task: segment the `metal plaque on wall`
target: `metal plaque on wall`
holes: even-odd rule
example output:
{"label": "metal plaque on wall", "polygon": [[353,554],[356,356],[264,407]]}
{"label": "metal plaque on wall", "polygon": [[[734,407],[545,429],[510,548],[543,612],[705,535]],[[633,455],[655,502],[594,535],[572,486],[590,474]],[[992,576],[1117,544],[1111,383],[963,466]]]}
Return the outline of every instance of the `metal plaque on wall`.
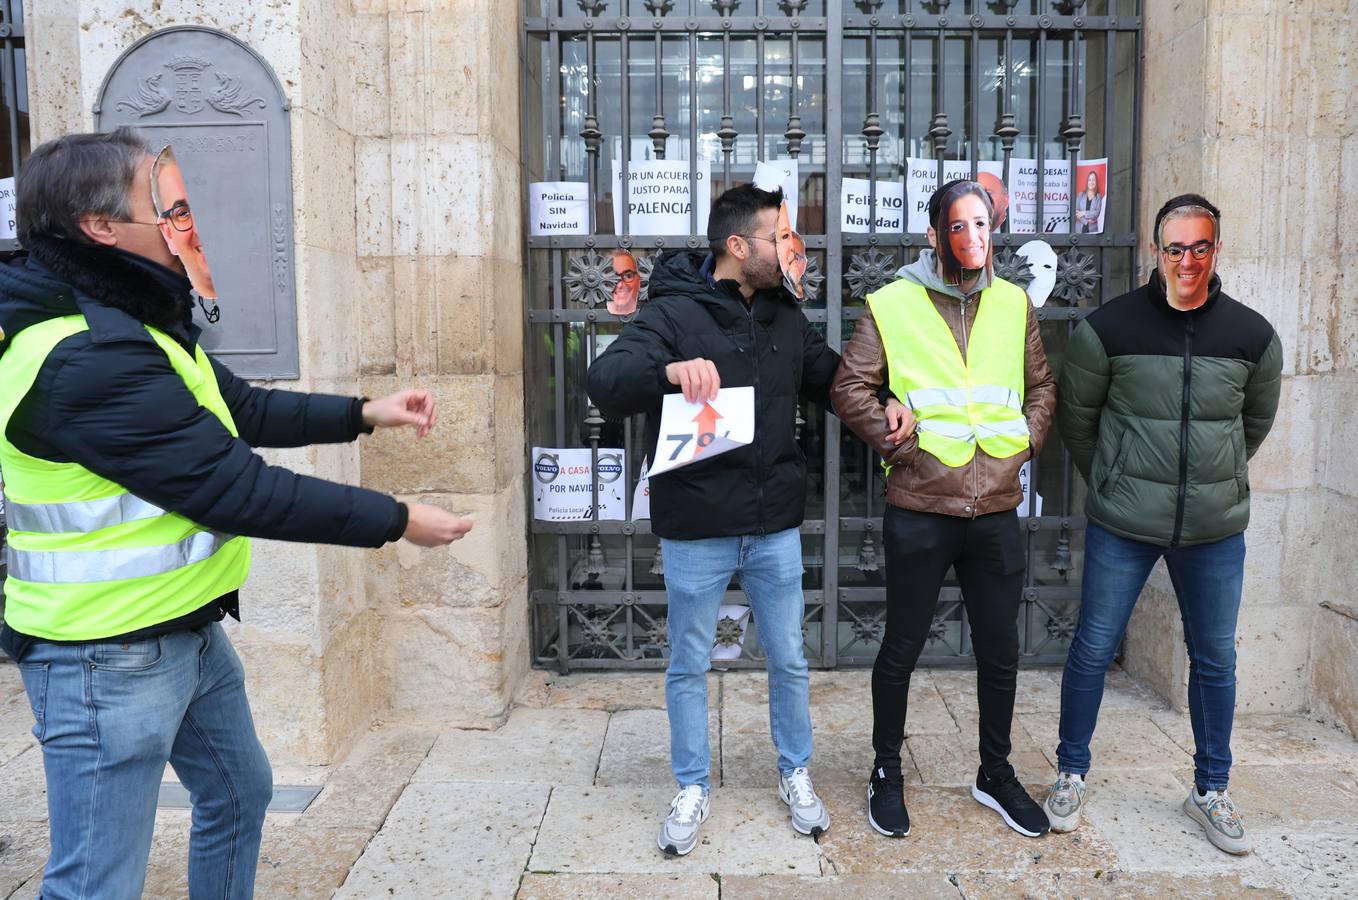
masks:
{"label": "metal plaque on wall", "polygon": [[205,321],[200,309],[194,315],[203,330],[202,345],[239,375],[251,378],[295,378],[299,375],[295,299],[289,103],[271,67],[247,45],[227,33],[196,26],[178,26],[151,33],[124,52],[105,77],[94,110],[97,128],[103,132],[127,124],[142,130],[154,150],[171,144],[192,202],[193,219],[211,264],[212,279],[219,293],[220,318],[215,324]]}

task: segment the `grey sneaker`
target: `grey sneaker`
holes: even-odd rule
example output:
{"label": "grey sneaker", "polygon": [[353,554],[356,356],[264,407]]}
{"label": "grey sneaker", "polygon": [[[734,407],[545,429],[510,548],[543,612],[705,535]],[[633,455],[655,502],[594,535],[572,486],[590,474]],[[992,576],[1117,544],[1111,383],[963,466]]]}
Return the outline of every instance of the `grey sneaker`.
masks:
{"label": "grey sneaker", "polygon": [[1238,810],[1225,791],[1210,791],[1199,797],[1196,786],[1190,788],[1190,792],[1183,805],[1186,814],[1201,826],[1209,841],[1224,852],[1240,855],[1250,853],[1253,847]]}
{"label": "grey sneaker", "polygon": [[1044,809],[1050,822],[1052,831],[1060,833],[1072,832],[1078,828],[1086,789],[1083,775],[1061,772],[1044,804]]}
{"label": "grey sneaker", "polygon": [[830,817],[823,803],[814,790],[807,768],[801,766],[788,775],[779,777],[779,797],[789,806],[793,828],[799,833],[816,837],[827,831],[830,825]]}
{"label": "grey sneaker", "polygon": [[688,854],[696,845],[702,823],[707,819],[710,809],[710,796],[708,791],[697,785],[691,785],[682,788],[672,801],[670,812],[658,833],[657,842],[659,849],[668,855],[681,856]]}

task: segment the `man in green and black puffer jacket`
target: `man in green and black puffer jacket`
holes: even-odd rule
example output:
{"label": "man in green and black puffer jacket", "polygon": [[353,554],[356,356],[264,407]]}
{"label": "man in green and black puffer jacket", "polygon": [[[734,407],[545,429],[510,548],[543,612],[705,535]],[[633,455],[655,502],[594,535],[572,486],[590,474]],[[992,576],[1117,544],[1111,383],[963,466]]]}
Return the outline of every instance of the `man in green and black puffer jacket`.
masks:
{"label": "man in green and black puffer jacket", "polygon": [[1226,295],[1213,269],[1221,246],[1219,211],[1203,197],[1189,193],[1170,200],[1156,215],[1154,250],[1159,264],[1146,285],[1093,311],[1073,333],[1059,379],[1057,423],[1070,455],[1089,485],[1080,619],[1063,675],[1058,778],[1045,806],[1055,832],[1078,827],[1104,679],[1153,564],[1164,557],[1178,598],[1190,661],[1189,704],[1195,743],[1195,783],[1183,808],[1219,849],[1238,854],[1252,849],[1241,818],[1226,792],[1231,762],[1230,742],[1235,702],[1235,630],[1241,595],[1249,505],[1248,462],[1269,432],[1278,405],[1282,352],[1278,335],[1262,316]]}

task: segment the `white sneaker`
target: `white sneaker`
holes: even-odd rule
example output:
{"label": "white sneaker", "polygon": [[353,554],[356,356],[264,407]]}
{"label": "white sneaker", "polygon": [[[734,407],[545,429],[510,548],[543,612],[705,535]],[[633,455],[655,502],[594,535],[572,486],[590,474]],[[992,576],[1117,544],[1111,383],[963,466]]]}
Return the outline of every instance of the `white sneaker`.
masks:
{"label": "white sneaker", "polygon": [[779,786],[779,796],[790,809],[792,825],[797,832],[816,837],[827,831],[830,825],[829,815],[823,803],[814,790],[807,767],[800,767],[784,777],[780,775]]}
{"label": "white sneaker", "polygon": [[1240,814],[1224,789],[1220,791],[1209,791],[1204,795],[1199,795],[1196,786],[1190,788],[1189,796],[1184,801],[1183,808],[1188,817],[1198,823],[1211,843],[1223,851],[1238,855],[1249,854],[1253,848],[1252,842],[1245,829]]}
{"label": "white sneaker", "polygon": [[682,856],[691,852],[697,843],[701,826],[708,816],[710,809],[710,796],[708,791],[697,785],[691,785],[682,788],[672,801],[670,812],[658,833],[657,842],[659,849],[668,855]]}
{"label": "white sneaker", "polygon": [[1043,806],[1051,825],[1052,832],[1065,833],[1075,831],[1080,824],[1081,812],[1086,789],[1083,776],[1061,771]]}

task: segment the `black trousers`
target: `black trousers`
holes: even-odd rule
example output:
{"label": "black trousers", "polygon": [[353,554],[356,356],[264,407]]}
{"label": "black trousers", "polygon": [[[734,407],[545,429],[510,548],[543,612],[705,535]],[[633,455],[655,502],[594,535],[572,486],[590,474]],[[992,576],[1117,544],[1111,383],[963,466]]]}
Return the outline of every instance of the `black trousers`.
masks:
{"label": "black trousers", "polygon": [[910,678],[929,636],[943,582],[950,566],[956,570],[967,615],[976,659],[979,718],[979,754],[982,767],[990,778],[1014,775],[1008,761],[1019,649],[1017,618],[1024,582],[1025,554],[1016,512],[1010,511],[970,519],[912,511],[888,505],[884,517],[887,600],[885,632],[872,674],[875,767],[900,770]]}

